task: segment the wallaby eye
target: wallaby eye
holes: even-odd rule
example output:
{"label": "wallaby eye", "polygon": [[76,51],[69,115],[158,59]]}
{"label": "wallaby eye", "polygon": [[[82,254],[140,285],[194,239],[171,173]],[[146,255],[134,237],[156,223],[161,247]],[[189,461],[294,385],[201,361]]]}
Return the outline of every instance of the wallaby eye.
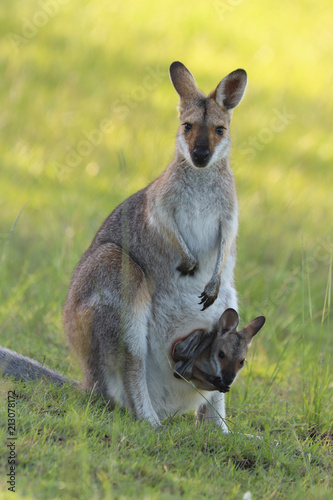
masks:
{"label": "wallaby eye", "polygon": [[215,133],[218,135],[223,136],[224,132],[225,129],[227,129],[223,126],[219,126],[215,128]]}
{"label": "wallaby eye", "polygon": [[222,351],[220,351],[218,356],[220,357],[218,358],[224,359],[226,357],[226,353],[225,355],[224,351],[220,350]]}
{"label": "wallaby eye", "polygon": [[241,359],[243,360],[240,360],[240,366],[243,366],[245,362],[245,359]]}
{"label": "wallaby eye", "polygon": [[187,122],[183,124],[184,126],[184,130],[185,132],[189,132],[192,128],[192,124],[191,124]]}

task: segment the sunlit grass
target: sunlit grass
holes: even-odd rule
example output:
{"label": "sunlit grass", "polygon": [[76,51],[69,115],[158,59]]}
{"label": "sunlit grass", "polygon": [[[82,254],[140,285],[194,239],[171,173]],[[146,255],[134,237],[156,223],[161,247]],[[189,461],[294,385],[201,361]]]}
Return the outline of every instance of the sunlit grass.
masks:
{"label": "sunlit grass", "polygon": [[[1,343],[40,360],[70,376],[80,377],[79,369],[71,360],[62,331],[61,312],[72,270],[106,216],[122,200],[154,179],[172,158],[177,125],[177,96],[168,79],[168,66],[174,60],[181,60],[193,73],[201,89],[209,93],[227,73],[241,66],[248,72],[249,83],[245,98],[234,113],[232,128],[233,146],[231,161],[235,173],[240,210],[236,279],[242,324],[264,313],[268,322],[253,343],[247,365],[227,399],[231,428],[265,437],[262,445],[238,436],[227,439],[208,429],[194,428],[194,417],[167,422],[163,431],[157,433],[120,412],[106,413],[103,403],[45,385],[14,384],[20,393],[20,486],[16,495],[40,498],[92,498],[134,496],[152,498],[218,498],[222,493],[228,498],[240,498],[248,490],[259,498],[331,498],[331,453],[325,437],[332,431],[332,375],[331,294],[333,237],[331,215],[333,146],[331,138],[332,80],[332,7],[328,0],[317,3],[303,0],[291,3],[253,1],[161,2],[106,0],[93,1],[49,2],[55,13],[45,15],[44,3],[3,0],[0,6],[0,66],[2,74],[0,120],[0,223]],[[3,394],[15,383],[7,381],[2,387]],[[2,482],[7,469],[2,464]]]}

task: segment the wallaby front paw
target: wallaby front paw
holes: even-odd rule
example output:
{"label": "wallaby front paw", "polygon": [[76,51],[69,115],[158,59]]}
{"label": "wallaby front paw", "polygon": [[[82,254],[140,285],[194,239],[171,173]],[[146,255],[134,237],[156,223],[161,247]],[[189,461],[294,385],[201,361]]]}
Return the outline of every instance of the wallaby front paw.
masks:
{"label": "wallaby front paw", "polygon": [[197,268],[197,263],[196,259],[192,258],[194,259],[189,259],[185,261],[182,261],[176,269],[179,271],[182,276],[184,276],[188,275],[193,276]]}
{"label": "wallaby front paw", "polygon": [[216,282],[214,281],[210,281],[206,286],[203,292],[199,297],[201,300],[198,305],[203,305],[202,310],[201,308],[202,311],[206,309],[213,304],[216,299],[217,298],[220,286],[220,281]]}

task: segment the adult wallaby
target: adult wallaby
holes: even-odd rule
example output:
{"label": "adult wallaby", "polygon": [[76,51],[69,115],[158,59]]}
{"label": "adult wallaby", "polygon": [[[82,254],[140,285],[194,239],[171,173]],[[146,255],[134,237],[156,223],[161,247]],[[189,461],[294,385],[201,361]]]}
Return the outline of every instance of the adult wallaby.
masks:
{"label": "adult wallaby", "polygon": [[[84,374],[84,388],[95,388],[107,399],[119,403],[130,410],[137,418],[147,420],[154,425],[160,425],[160,418],[198,406],[200,397],[189,384],[183,384],[174,378],[168,354],[175,340],[196,329],[210,330],[225,309],[238,307],[233,277],[236,254],[236,240],[238,221],[238,209],[233,176],[228,160],[231,144],[230,133],[231,111],[240,101],[245,90],[247,79],[245,71],[238,69],[224,78],[207,98],[197,87],[192,74],[178,61],[170,66],[170,78],[180,98],[179,106],[180,126],[177,136],[174,159],[160,176],[148,186],[130,197],[117,207],[105,221],[74,271],[63,314],[65,330],[72,349],[80,361]],[[217,409],[216,423],[225,428],[224,421],[218,416],[224,412],[224,400],[207,394]]]}
{"label": "adult wallaby", "polygon": [[[63,314],[65,330],[73,351],[78,357],[84,372],[85,387],[96,387],[106,398],[119,403],[130,410],[137,418],[148,420],[154,425],[160,425],[160,418],[180,409],[178,388],[172,396],[166,383],[166,371],[172,374],[163,352],[168,350],[176,338],[191,330],[199,328],[209,329],[227,307],[236,307],[236,294],[233,282],[233,271],[235,262],[238,210],[233,176],[229,166],[231,110],[241,101],[247,80],[245,70],[236,70],[223,79],[212,93],[207,97],[198,89],[191,73],[178,61],[170,66],[170,78],[180,98],[179,108],[180,126],[176,141],[175,157],[163,173],[147,187],[131,196],[115,209],[105,221],[74,271]],[[198,294],[201,299],[202,311],[198,305]]]}

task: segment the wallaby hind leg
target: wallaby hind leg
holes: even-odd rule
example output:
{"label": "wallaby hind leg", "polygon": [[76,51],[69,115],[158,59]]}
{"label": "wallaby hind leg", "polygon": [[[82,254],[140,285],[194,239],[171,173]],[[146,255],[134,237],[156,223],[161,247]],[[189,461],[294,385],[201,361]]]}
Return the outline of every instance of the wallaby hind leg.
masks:
{"label": "wallaby hind leg", "polygon": [[150,421],[154,425],[159,425],[159,420],[151,403],[146,382],[146,366],[148,319],[151,303],[151,290],[142,269],[116,245],[108,243],[101,246],[78,266],[74,274],[64,312],[64,322],[69,341],[80,360],[85,372],[85,382],[88,387],[97,386],[97,390],[107,398],[119,403],[133,412],[136,418]]}
{"label": "wallaby hind leg", "polygon": [[203,403],[196,411],[197,422],[205,420],[205,423],[213,423],[217,426],[221,428],[224,433],[228,434],[228,428],[225,421],[226,416],[225,411],[225,398],[224,394],[214,391],[210,400],[210,404],[207,402]]}
{"label": "wallaby hind leg", "polygon": [[[146,373],[147,341],[147,322],[150,302],[145,304],[147,297],[141,286],[134,302],[128,307],[123,302],[120,315],[116,314],[106,304],[96,312],[96,318],[94,335],[103,340],[99,343],[105,347],[101,355],[103,362],[103,381],[106,397],[116,401],[132,412],[137,419],[148,421],[152,424],[158,426],[160,422],[150,400],[147,384]],[[103,325],[102,329],[98,328],[98,315]],[[118,342],[112,342],[116,335]],[[114,332],[115,325],[120,327]]]}

